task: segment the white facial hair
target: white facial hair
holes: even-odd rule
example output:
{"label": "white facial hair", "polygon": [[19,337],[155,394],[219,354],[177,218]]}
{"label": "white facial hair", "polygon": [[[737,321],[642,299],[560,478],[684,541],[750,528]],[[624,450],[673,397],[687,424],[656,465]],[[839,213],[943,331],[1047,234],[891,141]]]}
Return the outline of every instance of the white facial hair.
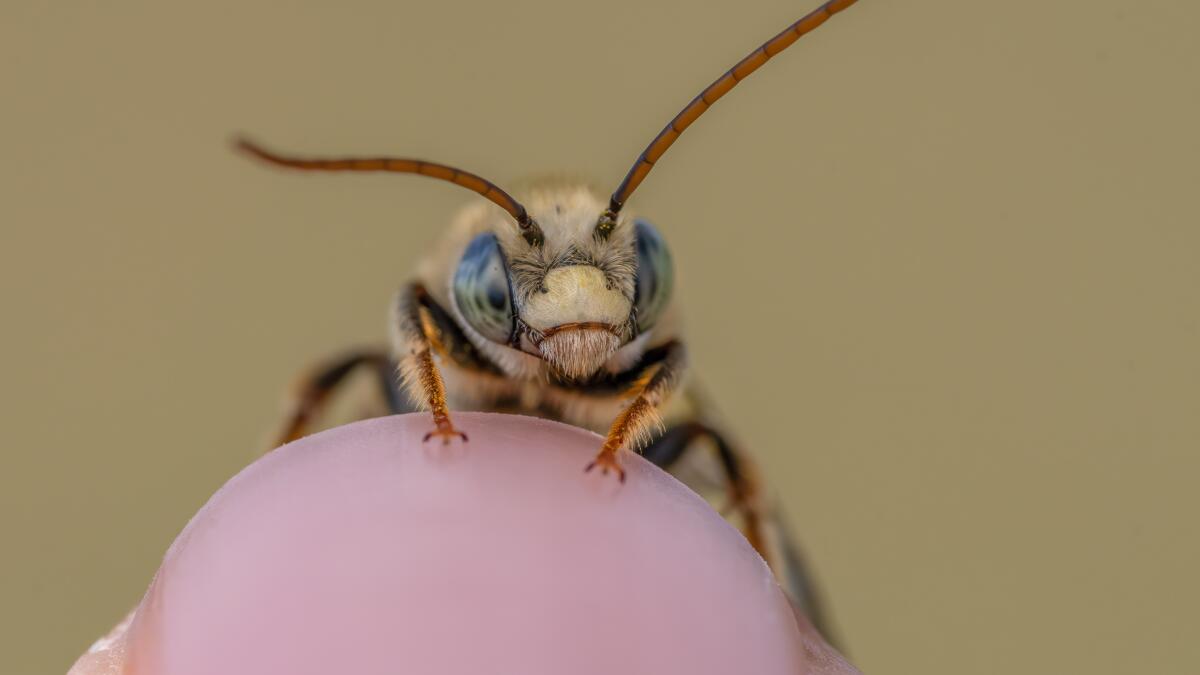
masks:
{"label": "white facial hair", "polygon": [[565,330],[553,334],[542,341],[538,346],[543,357],[562,375],[571,379],[581,379],[592,375],[598,371],[604,364],[620,348],[620,339],[610,331],[602,329],[587,328]]}

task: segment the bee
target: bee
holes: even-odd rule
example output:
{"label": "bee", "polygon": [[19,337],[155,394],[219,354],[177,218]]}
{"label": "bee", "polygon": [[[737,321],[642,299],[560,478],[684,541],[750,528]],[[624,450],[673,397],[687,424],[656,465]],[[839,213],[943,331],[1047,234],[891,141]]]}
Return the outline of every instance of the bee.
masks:
{"label": "bee", "polygon": [[623,483],[622,452],[639,451],[714,502],[726,501],[725,513],[769,564],[800,607],[821,624],[816,598],[798,557],[766,503],[755,463],[723,431],[697,385],[687,377],[687,355],[673,298],[673,262],[663,237],[651,222],[632,216],[624,206],[666,151],[709,107],[779,52],[857,0],[829,0],[754,50],[692,99],[647,146],[607,201],[591,185],[569,180],[542,181],[519,193],[520,199],[476,174],[435,162],[401,158],[304,158],[281,155],[245,138],[236,142],[239,150],[273,165],[299,170],[412,173],[451,182],[484,197],[454,217],[438,249],[420,264],[414,280],[398,292],[390,310],[391,349],[359,349],[318,365],[299,380],[275,444],[283,444],[309,433],[331,397],[351,373],[365,368],[376,375],[384,413],[430,411],[433,423],[425,441],[468,442],[467,436],[453,424],[452,409],[510,412],[554,419],[598,431],[605,438],[586,470],[615,475]]}

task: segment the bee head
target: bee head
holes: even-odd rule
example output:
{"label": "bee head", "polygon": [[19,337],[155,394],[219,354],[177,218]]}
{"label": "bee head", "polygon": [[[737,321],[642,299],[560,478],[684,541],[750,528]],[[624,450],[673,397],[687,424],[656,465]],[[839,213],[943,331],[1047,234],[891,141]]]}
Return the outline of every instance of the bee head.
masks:
{"label": "bee head", "polygon": [[533,355],[547,362],[561,378],[575,380],[593,377],[623,346],[653,326],[667,304],[672,284],[671,260],[662,239],[648,222],[608,213],[602,200],[587,187],[556,185],[533,190],[523,200],[543,236],[532,242],[516,228],[499,224],[477,234],[466,247],[451,281],[455,305],[464,321],[485,340]]}

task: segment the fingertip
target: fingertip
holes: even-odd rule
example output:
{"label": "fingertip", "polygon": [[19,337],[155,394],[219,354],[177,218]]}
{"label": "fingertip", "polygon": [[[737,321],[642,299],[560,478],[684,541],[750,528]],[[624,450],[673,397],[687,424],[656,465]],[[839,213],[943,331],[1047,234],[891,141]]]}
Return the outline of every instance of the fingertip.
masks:
{"label": "fingertip", "polygon": [[685,672],[696,675],[736,672],[793,673],[802,667],[804,651],[789,605],[764,563],[739,534],[687,488],[640,458],[631,456],[619,474],[620,494],[599,494],[580,479],[579,467],[594,455],[600,437],[565,425],[512,416],[459,414],[477,440],[460,460],[447,464],[422,452],[426,416],[402,416],[354,424],[304,439],[272,453],[235,477],[204,506],[171,548],[130,629],[127,672],[160,675],[354,672],[358,675],[403,671],[438,673],[519,672],[528,673]]}
{"label": "fingertip", "polygon": [[87,651],[72,665],[67,675],[120,675],[126,662],[128,630],[135,612],[130,612],[123,620],[106,635],[92,644]]}

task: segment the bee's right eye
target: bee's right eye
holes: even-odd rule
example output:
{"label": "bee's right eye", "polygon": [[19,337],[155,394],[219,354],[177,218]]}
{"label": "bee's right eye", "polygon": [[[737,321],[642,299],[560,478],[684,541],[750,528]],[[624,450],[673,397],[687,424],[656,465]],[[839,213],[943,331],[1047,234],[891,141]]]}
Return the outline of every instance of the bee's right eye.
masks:
{"label": "bee's right eye", "polygon": [[466,322],[486,339],[507,345],[515,331],[515,317],[511,286],[505,258],[495,235],[491,233],[482,233],[471,241],[460,260],[453,279],[453,295],[458,308]]}
{"label": "bee's right eye", "polygon": [[665,242],[653,225],[643,220],[635,220],[636,243],[635,241],[638,262],[635,285],[635,304],[639,331],[644,332],[653,327],[664,311],[670,299],[673,285],[673,267],[671,257]]}

